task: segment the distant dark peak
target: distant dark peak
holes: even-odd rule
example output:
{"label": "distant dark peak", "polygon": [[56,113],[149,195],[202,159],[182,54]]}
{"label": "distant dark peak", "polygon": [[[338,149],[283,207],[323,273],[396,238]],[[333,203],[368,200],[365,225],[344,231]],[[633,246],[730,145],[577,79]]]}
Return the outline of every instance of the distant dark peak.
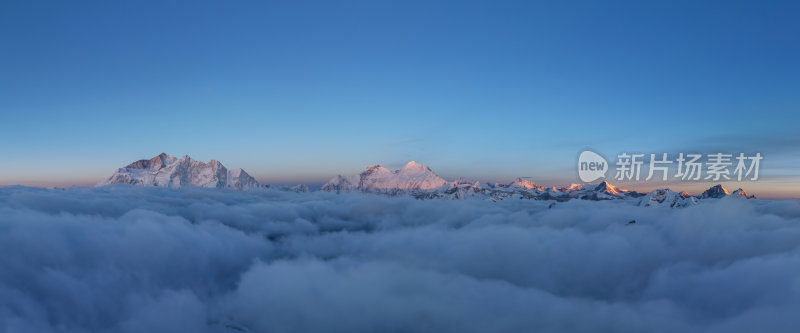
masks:
{"label": "distant dark peak", "polygon": [[612,185],[607,182],[607,181],[603,181],[597,185],[595,189],[598,191],[604,191],[610,187]]}
{"label": "distant dark peak", "polygon": [[701,196],[704,198],[720,198],[726,196],[730,194],[730,192],[725,189],[721,184],[719,184],[714,186],[703,192]]}

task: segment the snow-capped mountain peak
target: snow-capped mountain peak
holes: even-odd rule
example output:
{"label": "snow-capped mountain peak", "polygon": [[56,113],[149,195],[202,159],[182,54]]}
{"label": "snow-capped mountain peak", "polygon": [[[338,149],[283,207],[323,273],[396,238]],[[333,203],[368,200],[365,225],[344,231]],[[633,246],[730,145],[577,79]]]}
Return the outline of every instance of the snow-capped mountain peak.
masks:
{"label": "snow-capped mountain peak", "polygon": [[584,186],[583,184],[571,184],[570,186],[561,188],[560,191],[565,192],[576,191],[581,190],[585,187]]}
{"label": "snow-capped mountain peak", "polygon": [[364,172],[373,174],[378,173],[389,173],[392,171],[380,165],[370,165],[372,166],[368,166]]}
{"label": "snow-capped mountain peak", "polygon": [[367,167],[364,171],[357,175],[346,177],[340,175],[334,178],[324,185],[322,189],[328,191],[356,190],[382,192],[398,190],[428,190],[443,187],[448,183],[432,171],[429,167],[412,161],[403,166],[401,169],[393,171],[379,165],[374,165]]}
{"label": "snow-capped mountain peak", "polygon": [[685,192],[678,193],[669,189],[663,188],[661,189],[657,189],[652,191],[643,197],[639,203],[640,206],[650,207],[653,206],[680,207],[685,207],[697,204],[697,199]]}
{"label": "snow-capped mountain peak", "polygon": [[420,164],[414,161],[410,161],[402,167],[399,171],[402,172],[421,172],[430,171],[432,170],[428,167],[422,164]]}
{"label": "snow-capped mountain peak", "polygon": [[188,155],[178,158],[162,153],[148,160],[144,159],[132,163],[123,168],[119,169],[107,179],[96,185],[101,186],[116,184],[125,184],[141,186],[152,186],[178,188],[183,187],[208,187],[241,189],[261,187],[263,186],[242,169],[227,170],[218,160],[212,160],[207,163],[191,159]]}
{"label": "snow-capped mountain peak", "polygon": [[720,184],[714,186],[703,192],[700,196],[700,198],[719,198],[727,196],[731,194],[731,193]]}
{"label": "snow-capped mountain peak", "polygon": [[166,153],[162,153],[148,160],[141,160],[131,163],[124,168],[135,169],[145,169],[156,170],[164,167],[168,164],[174,163],[177,159],[176,157],[168,155]]}
{"label": "snow-capped mountain peak", "polygon": [[738,189],[732,192],[731,192],[730,196],[737,197],[742,197],[750,199],[756,197],[753,195],[748,195],[742,188],[738,188]]}
{"label": "snow-capped mountain peak", "polygon": [[755,196],[747,194],[743,189],[739,188],[733,192],[729,191],[724,187],[720,183],[708,189],[701,194],[696,197],[701,199],[712,198],[735,197],[740,197],[749,199],[751,198],[755,198]]}
{"label": "snow-capped mountain peak", "polygon": [[507,186],[510,187],[517,187],[530,190],[532,189],[539,190],[544,190],[545,188],[544,187],[534,183],[533,181],[527,179],[521,178],[517,178]]}
{"label": "snow-capped mountain peak", "polygon": [[596,186],[593,190],[593,191],[598,192],[603,192],[608,194],[617,195],[623,192],[624,191],[604,180]]}

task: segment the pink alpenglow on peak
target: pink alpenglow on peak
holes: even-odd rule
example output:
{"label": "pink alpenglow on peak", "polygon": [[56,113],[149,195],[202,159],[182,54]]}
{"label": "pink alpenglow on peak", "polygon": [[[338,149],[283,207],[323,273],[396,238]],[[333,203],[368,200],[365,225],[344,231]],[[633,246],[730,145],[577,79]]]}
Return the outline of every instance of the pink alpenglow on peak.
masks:
{"label": "pink alpenglow on peak", "polygon": [[581,190],[583,189],[585,185],[583,184],[571,184],[570,186],[561,188],[560,191],[565,192],[576,191]]}
{"label": "pink alpenglow on peak", "polygon": [[355,190],[384,192],[382,191],[405,190],[430,190],[440,188],[447,185],[447,181],[438,176],[427,166],[412,161],[403,166],[401,169],[393,171],[379,165],[370,166],[364,171],[359,174],[345,177],[340,175],[332,179],[321,188],[325,191],[348,191]]}
{"label": "pink alpenglow on peak", "polygon": [[594,190],[596,192],[603,192],[610,195],[618,195],[623,192],[625,192],[628,190],[623,190],[613,185],[612,185],[606,181],[603,181],[597,185]]}
{"label": "pink alpenglow on peak", "polygon": [[107,179],[97,184],[98,187],[116,184],[123,184],[139,186],[150,186],[176,188],[189,187],[224,188],[243,189],[265,187],[242,169],[235,169],[229,170],[217,160],[212,160],[207,163],[191,159],[189,156],[178,158],[163,153],[148,160],[139,160],[119,169]]}
{"label": "pink alpenglow on peak", "polygon": [[428,167],[424,165],[418,163],[414,161],[410,161],[400,169],[408,171],[413,170],[427,171],[431,171],[432,170]]}
{"label": "pink alpenglow on peak", "polygon": [[755,197],[755,196],[747,194],[743,189],[739,188],[732,192],[729,191],[724,187],[720,184],[718,184],[708,189],[698,196],[700,198],[721,198],[730,196],[733,197],[740,197],[750,199]]}
{"label": "pink alpenglow on peak", "polygon": [[533,189],[534,190],[544,191],[546,188],[543,186],[534,183],[533,181],[526,179],[520,177],[508,185],[508,187],[516,187],[525,189],[529,190]]}

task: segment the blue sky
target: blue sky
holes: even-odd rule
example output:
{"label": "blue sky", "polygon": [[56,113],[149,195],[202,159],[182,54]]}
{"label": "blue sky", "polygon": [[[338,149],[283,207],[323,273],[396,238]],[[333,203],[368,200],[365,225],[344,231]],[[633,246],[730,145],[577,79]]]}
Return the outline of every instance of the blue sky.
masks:
{"label": "blue sky", "polygon": [[319,183],[339,173],[352,174],[373,163],[395,168],[412,159],[430,166],[443,177],[503,181],[526,175],[543,184],[574,183],[576,155],[587,147],[611,157],[624,150],[649,153],[693,151],[763,152],[765,182],[743,185],[777,197],[800,191],[800,94],[800,2],[669,1],[581,2],[361,1],[210,2],[143,1],[53,2],[0,3],[0,157],[0,185],[17,184],[44,186],[96,183],[124,164],[164,152],[205,160],[218,159],[230,167],[242,167],[263,181]]}

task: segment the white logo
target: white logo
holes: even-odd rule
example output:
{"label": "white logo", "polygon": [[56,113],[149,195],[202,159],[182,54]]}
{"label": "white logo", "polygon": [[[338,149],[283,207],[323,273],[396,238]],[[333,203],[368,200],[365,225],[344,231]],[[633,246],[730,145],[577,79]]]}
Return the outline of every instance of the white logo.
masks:
{"label": "white logo", "polygon": [[579,179],[587,184],[601,178],[605,178],[605,175],[608,169],[608,163],[603,157],[596,153],[591,151],[584,151],[579,155],[578,168]]}

